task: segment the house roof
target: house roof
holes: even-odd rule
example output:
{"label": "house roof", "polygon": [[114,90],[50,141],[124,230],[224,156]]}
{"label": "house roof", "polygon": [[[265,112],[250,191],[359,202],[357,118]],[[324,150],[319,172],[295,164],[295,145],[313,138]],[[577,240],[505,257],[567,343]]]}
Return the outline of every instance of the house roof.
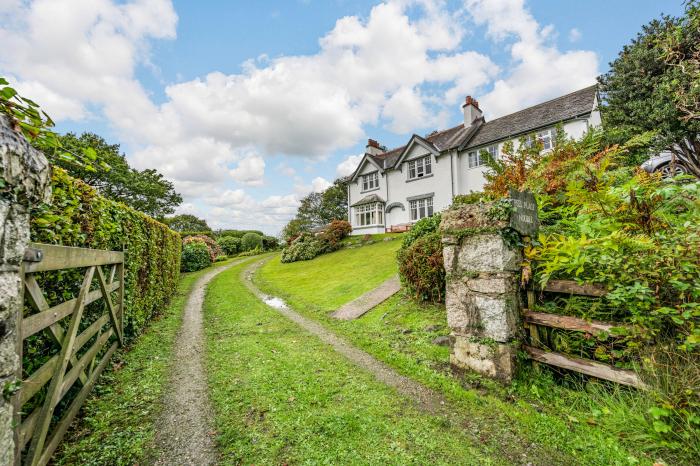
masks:
{"label": "house roof", "polygon": [[351,207],[359,206],[360,205],[378,202],[384,203],[386,201],[376,194],[372,194],[367,196],[366,196],[358,201],[351,205]]}
{"label": "house roof", "polygon": [[[457,148],[461,149],[477,147],[504,139],[515,137],[537,129],[590,114],[593,108],[597,87],[594,85],[574,92],[496,119],[486,122],[483,117],[476,120],[472,125],[468,126],[461,124],[449,129],[432,133],[421,139],[428,142],[440,152]],[[384,170],[392,168],[397,164],[408,143],[378,155],[366,155]]]}
{"label": "house roof", "polygon": [[594,85],[583,89],[496,119],[484,123],[472,138],[466,140],[460,148],[471,148],[483,145],[503,139],[510,138],[540,128],[592,113],[597,87]]}

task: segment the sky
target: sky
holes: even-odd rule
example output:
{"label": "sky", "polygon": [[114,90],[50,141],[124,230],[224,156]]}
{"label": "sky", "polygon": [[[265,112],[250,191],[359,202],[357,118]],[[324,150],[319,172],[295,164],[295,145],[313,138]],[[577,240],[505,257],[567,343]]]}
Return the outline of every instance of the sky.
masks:
{"label": "sky", "polygon": [[134,168],[155,168],[172,181],[185,200],[176,212],[200,215],[214,228],[258,229],[276,235],[293,215],[302,196],[325,189],[336,178],[353,172],[370,137],[391,148],[403,145],[413,133],[423,135],[461,123],[461,104],[467,94],[477,99],[488,120],[590,85],[646,23],[661,14],[682,15],[682,1],[626,0],[530,0],[388,0],[384,2],[357,0],[210,1],[158,0],[0,0],[0,71],[23,95],[37,101],[57,123],[57,132],[94,132],[120,147]]}

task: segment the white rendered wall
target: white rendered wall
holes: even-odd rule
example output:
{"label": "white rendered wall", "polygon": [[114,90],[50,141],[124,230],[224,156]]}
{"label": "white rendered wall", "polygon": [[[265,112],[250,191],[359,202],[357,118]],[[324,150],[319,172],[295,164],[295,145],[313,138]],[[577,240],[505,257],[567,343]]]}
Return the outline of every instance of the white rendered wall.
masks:
{"label": "white rendered wall", "polygon": [[[363,167],[359,175],[355,181],[349,183],[349,205],[353,204],[365,197],[374,194],[387,201],[386,184],[386,173],[382,174],[380,170],[378,174],[379,184],[379,188],[374,190],[362,191],[362,175],[378,171],[377,167],[369,161]],[[385,226],[377,226],[361,227],[356,224],[355,208],[351,208],[350,222],[353,228],[352,235],[359,235],[381,233],[385,232]]]}

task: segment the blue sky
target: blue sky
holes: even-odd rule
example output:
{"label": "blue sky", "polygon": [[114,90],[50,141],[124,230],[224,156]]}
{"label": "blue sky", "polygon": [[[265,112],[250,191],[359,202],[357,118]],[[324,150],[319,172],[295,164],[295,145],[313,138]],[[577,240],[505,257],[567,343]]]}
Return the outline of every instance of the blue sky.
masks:
{"label": "blue sky", "polygon": [[173,181],[186,200],[179,210],[205,217],[213,227],[256,228],[275,234],[294,213],[298,200],[309,191],[323,189],[331,180],[353,169],[369,136],[390,147],[403,144],[411,133],[423,134],[460,123],[460,105],[467,93],[475,96],[490,119],[589,85],[643,25],[663,13],[681,15],[681,1],[640,1],[400,0],[384,2],[299,0],[254,2],[157,0],[0,0],[0,41],[7,45],[0,59],[0,74],[8,77],[26,95],[40,102],[57,121],[58,131],[93,131],[121,145],[133,166],[157,168]]}

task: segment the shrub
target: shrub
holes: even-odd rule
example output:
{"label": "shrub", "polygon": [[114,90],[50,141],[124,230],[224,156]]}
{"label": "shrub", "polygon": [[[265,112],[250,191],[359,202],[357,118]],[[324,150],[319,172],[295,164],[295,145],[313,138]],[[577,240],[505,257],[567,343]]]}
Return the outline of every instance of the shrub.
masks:
{"label": "shrub", "polygon": [[222,253],[222,249],[216,241],[209,236],[203,235],[197,236],[189,236],[183,240],[183,245],[188,244],[194,242],[199,242],[204,244],[207,248],[210,258],[211,262],[215,261],[216,257]]}
{"label": "shrub", "polygon": [[181,264],[181,272],[192,272],[200,270],[211,265],[212,261],[209,249],[205,243],[195,240],[183,245]]}
{"label": "shrub", "polygon": [[261,254],[265,251],[258,247],[254,248],[254,249],[240,253],[239,252],[238,257],[246,257]]}
{"label": "shrub", "polygon": [[240,250],[241,246],[241,242],[240,238],[233,236],[225,236],[219,238],[217,242],[225,254],[231,256],[237,254]]}
{"label": "shrub", "polygon": [[409,245],[400,249],[398,255],[399,271],[402,283],[415,298],[428,301],[439,302],[444,301],[445,283],[445,272],[443,262],[441,233],[434,231],[417,238]]}
{"label": "shrub", "polygon": [[258,248],[263,250],[263,236],[253,232],[249,232],[242,236],[241,241],[241,250],[244,252],[252,250]]}
{"label": "shrub", "polygon": [[287,247],[282,250],[281,258],[281,262],[287,263],[304,260],[310,260],[322,253],[324,246],[323,242],[310,234],[306,233],[301,235],[296,239]]}
{"label": "shrub", "polygon": [[276,237],[264,235],[262,239],[263,243],[263,249],[267,251],[276,250],[279,246],[279,241]]}
{"label": "shrub", "polygon": [[[79,180],[72,178],[62,169],[54,166],[52,174],[52,201],[50,205],[42,205],[31,214],[31,239],[37,242],[109,250],[125,250],[125,310],[124,323],[125,335],[130,338],[142,332],[148,320],[164,308],[177,284],[180,267],[181,237],[165,225],[123,204],[101,197],[94,188]],[[49,304],[53,305],[73,297],[73,285],[80,282],[80,271],[49,272],[39,278]]]}
{"label": "shrub", "polygon": [[415,223],[411,229],[405,234],[402,245],[404,248],[409,246],[418,238],[427,234],[438,231],[441,219],[441,215],[437,213],[432,216],[424,218]]}

